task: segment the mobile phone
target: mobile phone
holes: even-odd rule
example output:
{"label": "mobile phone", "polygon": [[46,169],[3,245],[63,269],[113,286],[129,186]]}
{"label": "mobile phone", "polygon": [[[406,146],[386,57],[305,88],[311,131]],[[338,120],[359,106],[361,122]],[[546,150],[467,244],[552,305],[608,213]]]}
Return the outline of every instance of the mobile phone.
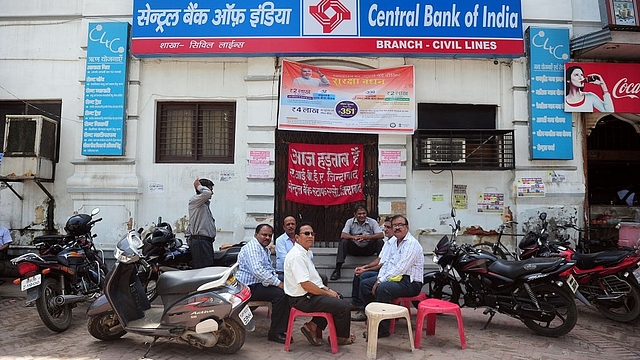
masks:
{"label": "mobile phone", "polygon": [[596,81],[600,79],[599,78],[597,75],[588,75],[587,80],[587,82],[591,83]]}

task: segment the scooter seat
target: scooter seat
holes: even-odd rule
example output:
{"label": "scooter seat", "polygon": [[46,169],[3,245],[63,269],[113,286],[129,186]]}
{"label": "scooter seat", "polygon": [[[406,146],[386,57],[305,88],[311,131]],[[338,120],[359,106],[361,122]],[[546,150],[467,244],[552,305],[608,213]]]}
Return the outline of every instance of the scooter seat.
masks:
{"label": "scooter seat", "polygon": [[189,293],[194,291],[203,284],[220,279],[225,271],[230,269],[227,267],[206,267],[207,268],[177,271],[170,271],[162,273],[158,279],[156,288],[158,295],[182,293]]}
{"label": "scooter seat", "polygon": [[572,259],[577,261],[576,267],[582,270],[586,270],[594,268],[598,266],[611,266],[615,265],[619,263],[626,257],[630,254],[630,251],[624,250],[606,250],[600,252],[588,254],[583,254],[577,253],[573,254]]}
{"label": "scooter seat", "polygon": [[543,273],[548,271],[546,270],[553,270],[557,268],[559,264],[565,261],[563,258],[530,258],[530,259],[519,261],[514,261],[498,260],[491,264],[488,268],[489,271],[514,279],[523,275],[542,272]]}

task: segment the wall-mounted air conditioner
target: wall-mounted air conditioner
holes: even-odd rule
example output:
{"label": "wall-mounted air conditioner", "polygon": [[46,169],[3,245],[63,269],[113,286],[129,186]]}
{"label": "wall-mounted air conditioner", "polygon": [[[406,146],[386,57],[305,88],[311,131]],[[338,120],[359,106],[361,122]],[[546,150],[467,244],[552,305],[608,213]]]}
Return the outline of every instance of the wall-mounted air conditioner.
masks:
{"label": "wall-mounted air conditioner", "polygon": [[0,166],[0,176],[12,179],[53,179],[53,175],[56,152],[57,135],[58,127],[56,121],[41,115],[7,115],[6,120],[2,162]]}
{"label": "wall-mounted air conditioner", "polygon": [[466,161],[465,138],[428,138],[420,141],[421,161],[423,163],[431,164],[450,163],[463,163]]}

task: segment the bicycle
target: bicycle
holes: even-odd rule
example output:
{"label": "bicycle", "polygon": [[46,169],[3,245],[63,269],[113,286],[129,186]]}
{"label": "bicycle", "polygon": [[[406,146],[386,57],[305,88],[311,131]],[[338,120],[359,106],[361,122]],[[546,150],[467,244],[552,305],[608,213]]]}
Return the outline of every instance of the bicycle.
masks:
{"label": "bicycle", "polygon": [[[514,221],[507,221],[499,226],[499,235],[497,240],[495,243],[487,241],[478,243],[473,245],[473,248],[490,253],[504,260],[519,260],[519,256],[517,252],[511,252],[501,240],[504,233],[505,229],[511,229],[511,225],[517,225],[518,223]],[[509,236],[522,236],[524,235],[518,234],[506,234]]]}
{"label": "bicycle", "polygon": [[[576,250],[579,253],[585,254],[594,253],[606,250],[618,249],[618,244],[614,237],[593,240],[586,234],[589,232],[593,232],[593,229],[589,230],[584,228],[580,228],[573,224],[570,223],[558,226],[563,229],[573,229],[577,231]],[[565,246],[569,244],[569,234],[564,234],[561,239]]]}

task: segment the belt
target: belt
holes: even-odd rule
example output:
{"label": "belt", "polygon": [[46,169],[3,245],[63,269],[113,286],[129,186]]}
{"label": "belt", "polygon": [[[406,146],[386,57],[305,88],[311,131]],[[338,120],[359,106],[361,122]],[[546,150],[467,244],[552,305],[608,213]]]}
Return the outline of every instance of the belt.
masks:
{"label": "belt", "polygon": [[188,238],[191,240],[206,240],[212,242],[216,241],[215,240],[215,238],[210,237],[202,235],[192,235]]}

